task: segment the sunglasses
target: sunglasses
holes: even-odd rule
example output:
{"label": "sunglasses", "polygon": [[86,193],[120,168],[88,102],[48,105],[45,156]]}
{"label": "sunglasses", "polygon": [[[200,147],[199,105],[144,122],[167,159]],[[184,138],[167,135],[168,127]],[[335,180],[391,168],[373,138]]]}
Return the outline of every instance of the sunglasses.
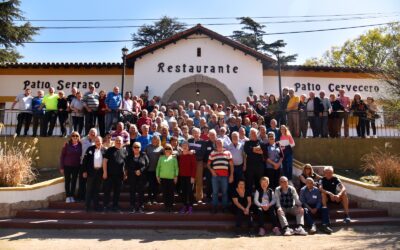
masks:
{"label": "sunglasses", "polygon": [[140,147],[136,146],[132,147],[135,149],[140,149]]}
{"label": "sunglasses", "polygon": [[76,135],[73,135],[70,137],[74,138],[78,138],[80,136]]}
{"label": "sunglasses", "polygon": [[173,149],[169,148],[164,149],[167,151],[171,151]]}

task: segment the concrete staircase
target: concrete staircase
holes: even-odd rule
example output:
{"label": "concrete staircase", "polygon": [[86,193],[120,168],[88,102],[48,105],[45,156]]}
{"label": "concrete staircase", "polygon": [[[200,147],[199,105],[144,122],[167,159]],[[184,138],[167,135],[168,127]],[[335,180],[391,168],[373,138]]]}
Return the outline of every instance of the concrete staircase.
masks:
{"label": "concrete staircase", "polygon": [[[163,212],[163,204],[145,205],[145,213],[141,214],[133,214],[129,213],[129,194],[125,191],[121,194],[120,205],[122,211],[118,213],[112,212],[85,212],[83,203],[66,203],[62,201],[50,202],[49,207],[45,209],[29,210],[18,211],[14,218],[6,219],[0,219],[0,228],[14,228],[69,229],[170,229],[206,230],[213,231],[224,231],[233,230],[234,226],[234,216],[230,214],[216,213],[218,214],[210,214],[210,204],[198,203],[194,205],[194,212],[190,215],[178,213],[180,206],[179,197],[176,197],[176,202],[173,213]],[[389,217],[386,210],[358,208],[356,202],[350,202],[350,215],[352,219],[352,223],[347,225],[342,222],[344,215],[343,211],[340,206],[336,205],[330,208],[330,215],[333,228],[337,227],[357,225],[400,225],[400,218]],[[294,218],[289,218],[290,222],[294,223]],[[162,198],[161,195],[157,200],[161,202]]]}

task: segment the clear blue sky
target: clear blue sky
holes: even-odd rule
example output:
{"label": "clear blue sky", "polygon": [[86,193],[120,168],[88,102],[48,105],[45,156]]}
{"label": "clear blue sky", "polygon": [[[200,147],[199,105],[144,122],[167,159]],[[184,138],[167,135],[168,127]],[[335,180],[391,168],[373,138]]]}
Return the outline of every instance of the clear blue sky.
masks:
{"label": "clear blue sky", "polygon": [[[201,0],[196,1],[172,0],[165,1],[157,0],[142,1],[124,0],[26,0],[21,2],[21,8],[24,12],[27,19],[84,19],[107,18],[158,18],[164,15],[172,17],[225,17],[248,16],[317,15],[389,12],[400,11],[400,0],[331,0],[327,1],[315,0],[281,0],[277,1],[255,0]],[[28,44],[24,47],[18,48],[24,57],[21,61],[29,62],[121,62],[121,48],[125,46],[132,50],[132,43],[103,43],[101,44]],[[286,53],[297,53],[299,56],[296,64],[302,64],[306,58],[322,56],[323,52],[333,45],[340,45],[348,39],[354,38],[369,28],[358,28],[356,29],[314,33],[265,36],[265,42],[271,42],[282,38],[287,44]],[[110,40],[129,39],[136,28],[125,28],[123,29],[56,30],[41,30],[39,34],[34,37],[34,41]],[[381,18],[324,22],[280,24],[267,24],[266,32],[277,32],[364,25],[400,20],[399,16]],[[80,26],[103,25],[142,25],[145,21],[121,21],[113,22],[33,22],[33,25],[42,26]],[[229,35],[241,26],[205,26],[224,35]],[[234,20],[186,20],[187,23],[194,23],[237,22]],[[311,18],[296,18],[295,20]],[[276,21],[286,19],[272,19]]]}

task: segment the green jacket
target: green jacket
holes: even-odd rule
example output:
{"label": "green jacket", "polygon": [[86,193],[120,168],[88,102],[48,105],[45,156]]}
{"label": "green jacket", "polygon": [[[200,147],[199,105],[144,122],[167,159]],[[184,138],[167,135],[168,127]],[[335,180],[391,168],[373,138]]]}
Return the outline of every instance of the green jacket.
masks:
{"label": "green jacket", "polygon": [[163,179],[173,179],[178,176],[179,171],[177,158],[176,157],[171,155],[168,158],[164,155],[159,158],[156,169],[156,176]]}

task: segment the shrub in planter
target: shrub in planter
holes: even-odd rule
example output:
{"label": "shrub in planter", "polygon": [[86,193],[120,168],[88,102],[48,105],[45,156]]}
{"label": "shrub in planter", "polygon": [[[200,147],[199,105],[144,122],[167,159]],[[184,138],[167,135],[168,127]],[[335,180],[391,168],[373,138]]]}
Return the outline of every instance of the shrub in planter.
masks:
{"label": "shrub in planter", "polygon": [[[11,142],[8,142],[5,136],[0,142],[0,186],[5,187],[12,187],[24,184],[28,184],[35,180],[36,175],[32,168],[32,164],[34,164],[35,160],[38,159],[37,154],[37,150],[36,145],[39,139],[35,138],[29,143],[16,140],[16,136],[15,134]],[[0,134],[4,125],[0,123]]]}
{"label": "shrub in planter", "polygon": [[[400,187],[400,157],[384,150],[384,151],[374,146],[374,151],[370,153],[363,156],[362,161],[364,162],[363,169],[366,171],[372,171],[380,178],[381,186],[388,187]],[[386,143],[385,148],[390,147],[390,145]]]}

